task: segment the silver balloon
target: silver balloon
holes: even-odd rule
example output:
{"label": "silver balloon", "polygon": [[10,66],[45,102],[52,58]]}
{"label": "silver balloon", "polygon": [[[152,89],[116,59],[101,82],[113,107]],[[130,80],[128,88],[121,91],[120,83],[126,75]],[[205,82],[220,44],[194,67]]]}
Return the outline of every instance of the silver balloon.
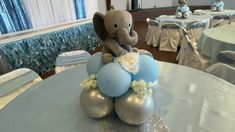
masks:
{"label": "silver balloon", "polygon": [[151,96],[147,96],[142,98],[140,98],[131,90],[130,89],[127,93],[120,97],[115,99],[115,110],[119,118],[123,121],[128,124],[134,125],[138,125],[142,124],[148,120],[149,116],[153,113],[154,109],[154,104],[153,99]]}
{"label": "silver balloon", "polygon": [[80,96],[80,105],[85,113],[90,117],[95,118],[100,118],[104,117],[110,113],[112,113],[111,112],[113,108],[113,98],[107,97],[100,94],[99,90],[89,90],[83,89],[83,90]]}

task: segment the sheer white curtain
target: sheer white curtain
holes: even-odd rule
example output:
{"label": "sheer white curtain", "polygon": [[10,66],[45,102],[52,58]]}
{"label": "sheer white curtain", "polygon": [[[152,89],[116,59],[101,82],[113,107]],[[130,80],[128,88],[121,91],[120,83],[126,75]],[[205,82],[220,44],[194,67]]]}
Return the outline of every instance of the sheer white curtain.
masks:
{"label": "sheer white curtain", "polygon": [[94,13],[98,11],[98,5],[97,0],[84,0],[85,10],[87,19],[88,18],[92,18],[94,14]]}
{"label": "sheer white curtain", "polygon": [[51,1],[52,9],[54,13],[54,18],[55,22],[63,22],[76,20],[76,18],[74,2],[73,0],[49,0]]}
{"label": "sheer white curtain", "polygon": [[47,25],[59,23],[63,22],[76,20],[76,15],[74,9],[74,4],[73,0],[22,0],[23,3],[29,17],[31,21],[33,28],[38,27],[46,26]]}

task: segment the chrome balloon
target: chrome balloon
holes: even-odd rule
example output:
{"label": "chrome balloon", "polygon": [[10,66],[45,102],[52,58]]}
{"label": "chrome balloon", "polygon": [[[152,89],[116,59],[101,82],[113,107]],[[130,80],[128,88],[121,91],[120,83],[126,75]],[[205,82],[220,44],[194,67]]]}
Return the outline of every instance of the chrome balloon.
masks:
{"label": "chrome balloon", "polygon": [[93,90],[93,89],[88,90],[84,89],[83,90],[80,96],[80,105],[85,113],[90,117],[95,118],[102,118],[111,113],[111,112],[113,108],[113,98],[108,97],[101,95],[98,89]]}
{"label": "chrome balloon", "polygon": [[134,125],[138,125],[142,124],[148,120],[149,116],[153,113],[154,109],[154,104],[152,96],[146,96],[142,98],[140,98],[131,90],[130,89],[127,93],[120,97],[115,99],[115,110],[119,118],[123,121],[128,124]]}

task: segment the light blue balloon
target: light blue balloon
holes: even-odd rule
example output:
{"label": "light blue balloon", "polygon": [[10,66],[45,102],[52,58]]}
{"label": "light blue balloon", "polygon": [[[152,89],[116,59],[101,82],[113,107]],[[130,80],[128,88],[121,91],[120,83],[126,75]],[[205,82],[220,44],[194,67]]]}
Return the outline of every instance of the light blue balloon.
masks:
{"label": "light blue balloon", "polygon": [[140,80],[144,80],[146,82],[155,82],[157,80],[159,71],[158,72],[158,68],[157,61],[152,58],[152,57],[145,55],[140,55],[139,60],[139,72],[136,74],[132,74],[132,79],[135,80],[139,81]]}
{"label": "light blue balloon", "polygon": [[97,74],[101,68],[102,66],[103,68],[104,63],[103,65],[102,58],[102,52],[98,52],[96,53],[90,57],[87,63],[86,68],[87,72],[89,75],[93,74]]}
{"label": "light blue balloon", "polygon": [[113,62],[107,64],[102,67],[97,76],[97,84],[101,92],[105,95],[111,97],[117,97],[122,95],[129,89],[131,82],[131,77],[130,73],[129,73],[122,68],[119,64]]}

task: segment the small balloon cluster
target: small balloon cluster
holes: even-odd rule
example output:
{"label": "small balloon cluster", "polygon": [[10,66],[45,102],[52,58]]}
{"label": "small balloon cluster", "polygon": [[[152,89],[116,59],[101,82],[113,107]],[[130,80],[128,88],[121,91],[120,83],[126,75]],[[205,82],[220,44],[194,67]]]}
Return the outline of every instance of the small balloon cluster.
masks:
{"label": "small balloon cluster", "polygon": [[[153,112],[154,106],[152,95],[152,87],[158,76],[158,66],[156,61],[151,56],[145,55],[138,55],[138,71],[133,73],[127,70],[117,61],[109,63],[104,65],[101,59],[102,53],[98,52],[91,56],[86,65],[87,72],[91,77],[82,81],[81,86],[84,88],[80,96],[80,104],[84,112],[89,116],[93,118],[102,118],[106,116],[111,113],[113,109],[121,120],[128,124],[135,125],[139,125],[145,122]],[[136,68],[131,67],[134,72]],[[133,61],[130,61],[130,62],[132,66]]]}
{"label": "small balloon cluster", "polygon": [[187,0],[180,0],[178,1],[179,5],[176,10],[176,13],[175,14],[177,18],[188,18],[188,17],[190,13],[190,9],[187,4]]}
{"label": "small balloon cluster", "polygon": [[221,1],[223,0],[217,0],[212,4],[211,9],[213,11],[222,11],[224,7],[224,2]]}

